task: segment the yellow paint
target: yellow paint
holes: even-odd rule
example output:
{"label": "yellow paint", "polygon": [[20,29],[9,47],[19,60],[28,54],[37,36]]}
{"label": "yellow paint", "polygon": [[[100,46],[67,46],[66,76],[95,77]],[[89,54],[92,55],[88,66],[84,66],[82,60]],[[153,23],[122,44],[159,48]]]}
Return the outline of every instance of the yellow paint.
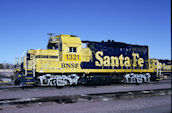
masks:
{"label": "yellow paint", "polygon": [[114,67],[119,67],[119,62],[118,57],[116,57],[112,56],[111,59],[111,66]]}
{"label": "yellow paint", "polygon": [[82,48],[81,54],[82,58],[81,57],[82,61],[83,62],[90,62],[88,61],[92,60],[92,53],[89,48]]}
{"label": "yellow paint", "polygon": [[166,65],[164,62],[163,64],[161,63],[156,59],[150,59],[150,69],[152,69],[156,72],[158,67],[159,70],[161,70],[161,72],[172,72],[172,65]]}
{"label": "yellow paint", "polygon": [[102,66],[103,64],[103,60],[101,56],[103,56],[103,52],[99,51],[97,52],[96,53],[96,59],[99,61],[95,61],[95,65],[98,66]]}
{"label": "yellow paint", "polygon": [[137,67],[137,59],[139,56],[139,54],[133,53],[132,52],[133,60],[133,67]]}
{"label": "yellow paint", "polygon": [[138,61],[138,63],[139,67],[143,67],[144,62],[143,58],[139,58]]}
{"label": "yellow paint", "polygon": [[123,61],[124,59],[123,55],[122,53],[119,57],[120,65],[122,68],[124,65]]}
{"label": "yellow paint", "polygon": [[129,57],[127,56],[125,57],[124,58],[122,53],[118,58],[117,56],[113,56],[109,57],[110,56],[104,56],[103,58],[103,52],[101,51],[97,51],[99,52],[96,52],[95,56],[97,60],[96,62],[95,60],[95,65],[98,66],[110,66],[115,67],[113,66],[118,67],[120,66],[123,67],[125,66],[126,67],[134,66],[132,67],[137,67],[138,64],[139,67],[143,67],[144,62],[143,58],[139,58],[139,54],[135,53],[132,54],[133,58],[133,63],[131,66],[131,61]]}
{"label": "yellow paint", "polygon": [[104,65],[102,66],[110,66],[110,57],[109,56],[105,56],[103,57],[104,63],[103,61]]}
{"label": "yellow paint", "polygon": [[25,77],[25,79],[33,79],[33,77]]}
{"label": "yellow paint", "polygon": [[[103,56],[103,52],[101,51],[96,52],[92,51],[88,48],[82,48],[82,44],[80,38],[78,37],[67,35],[57,35],[59,36],[51,37],[49,43],[49,45],[54,44],[58,44],[58,48],[57,50],[53,49],[39,50],[29,50],[28,53],[31,54],[31,59],[27,61],[27,69],[31,70],[35,67],[36,72],[41,73],[125,73],[132,73],[136,72],[137,73],[141,73],[154,72],[157,67],[156,64],[156,60],[152,60],[150,59],[151,64],[149,66],[151,67],[148,69],[132,69],[132,68],[137,66],[142,67],[145,62],[149,62],[141,58],[140,58],[138,53],[133,53],[132,55],[133,59],[131,60],[128,56],[124,57],[122,53],[120,56]],[[82,61],[83,62],[89,62],[93,60],[93,58],[92,54],[94,54],[97,61],[95,61],[95,65],[100,67],[103,69],[81,69],[80,65]],[[129,68],[131,69],[105,69],[103,68],[107,66],[112,66],[112,68],[119,67],[119,66],[124,67],[124,66]],[[171,66],[167,66],[164,64],[162,64],[161,68],[166,69],[171,69]],[[69,49],[70,47],[74,47],[78,50],[75,52],[70,52]],[[40,58],[35,56],[47,56],[47,58]],[[59,58],[50,58],[50,56],[55,56]],[[25,67],[25,61],[24,63],[24,69]]]}
{"label": "yellow paint", "polygon": [[78,61],[76,62],[80,61],[81,61],[81,55],[72,53],[68,53],[70,54],[64,54],[63,56],[63,60],[66,61],[75,61],[73,62]]}
{"label": "yellow paint", "polygon": [[124,63],[125,67],[130,67],[131,66],[130,59],[129,57],[125,57],[125,62]]}
{"label": "yellow paint", "polygon": [[29,85],[30,84],[34,84],[34,82],[27,82],[25,83]]}

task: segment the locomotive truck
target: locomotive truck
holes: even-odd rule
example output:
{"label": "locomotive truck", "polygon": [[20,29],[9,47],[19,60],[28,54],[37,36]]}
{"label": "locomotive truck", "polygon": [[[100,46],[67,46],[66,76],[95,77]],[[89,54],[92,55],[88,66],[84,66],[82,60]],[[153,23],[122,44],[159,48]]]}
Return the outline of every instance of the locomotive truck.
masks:
{"label": "locomotive truck", "polygon": [[89,41],[81,41],[79,37],[72,35],[61,35],[53,36],[51,34],[47,45],[47,49],[28,50],[23,58],[19,58],[16,62],[15,68],[15,72],[17,77],[15,83],[21,86],[33,85],[44,86],[57,86],[55,87],[68,85],[87,84],[110,84],[118,82],[127,83],[137,83],[150,82],[150,80],[159,80],[162,75],[162,71],[160,71],[163,67],[163,71],[170,72],[171,75],[171,61],[168,62],[168,66],[166,63],[160,64],[159,60],[155,59],[149,59],[149,47],[147,46],[135,45],[112,41],[108,40],[107,42],[101,41],[103,42]]}

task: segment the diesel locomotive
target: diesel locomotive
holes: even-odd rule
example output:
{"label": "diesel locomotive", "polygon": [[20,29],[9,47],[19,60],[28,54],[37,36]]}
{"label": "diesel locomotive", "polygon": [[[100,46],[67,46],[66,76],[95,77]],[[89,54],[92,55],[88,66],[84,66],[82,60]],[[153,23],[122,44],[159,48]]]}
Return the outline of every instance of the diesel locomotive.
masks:
{"label": "diesel locomotive", "polygon": [[15,83],[24,86],[30,85],[47,86],[63,86],[67,85],[88,84],[110,84],[118,82],[127,83],[139,83],[148,82],[151,80],[159,80],[163,75],[167,74],[171,74],[171,61],[166,61],[154,59],[149,59],[149,47],[147,46],[135,45],[112,41],[108,40],[107,42],[101,41],[103,42],[87,41],[81,41],[79,37],[72,35],[61,35],[53,36],[51,34],[47,45],[47,49],[29,50],[27,51],[25,56],[16,60],[15,71],[17,77]]}

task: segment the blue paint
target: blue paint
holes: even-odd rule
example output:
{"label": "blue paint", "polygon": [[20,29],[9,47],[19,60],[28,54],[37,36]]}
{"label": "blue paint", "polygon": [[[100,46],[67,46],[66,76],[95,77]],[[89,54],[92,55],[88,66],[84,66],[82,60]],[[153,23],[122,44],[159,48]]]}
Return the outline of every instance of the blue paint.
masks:
{"label": "blue paint", "polygon": [[[125,56],[126,58],[126,56],[130,58],[130,60],[134,60],[133,59],[132,53],[138,53],[140,58],[143,58],[145,62],[144,63],[143,69],[147,69],[149,68],[148,66],[148,62],[145,61],[148,61],[148,46],[143,46],[127,44],[118,42],[89,42],[88,46],[91,50],[92,51],[93,61],[87,62],[82,62],[81,64],[81,68],[84,69],[101,69],[103,68],[99,66],[95,66],[95,61],[97,61],[97,59],[95,57],[95,53],[98,51],[103,51],[103,56],[107,56],[112,57],[110,56],[115,56],[119,57],[122,53],[124,58]],[[129,69],[133,67],[120,67],[122,66],[112,68],[111,66],[107,66],[105,67],[104,65],[103,69]],[[135,67],[135,69],[139,69],[139,67]]]}

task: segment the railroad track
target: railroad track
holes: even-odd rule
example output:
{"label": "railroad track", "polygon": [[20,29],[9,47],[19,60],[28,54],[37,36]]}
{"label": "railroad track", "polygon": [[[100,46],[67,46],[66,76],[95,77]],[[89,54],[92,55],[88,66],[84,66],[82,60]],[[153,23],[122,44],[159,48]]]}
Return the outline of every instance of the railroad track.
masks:
{"label": "railroad track", "polygon": [[60,104],[61,103],[73,103],[87,101],[104,101],[120,99],[131,99],[141,97],[148,97],[155,96],[170,95],[171,93],[171,88],[164,88],[166,89],[161,89],[143,90],[131,91],[117,92],[99,93],[89,94],[83,95],[79,95],[61,96],[52,96],[40,97],[28,98],[24,98],[6,99],[0,99],[0,105],[7,105],[24,104],[32,103],[45,102],[55,102]]}

